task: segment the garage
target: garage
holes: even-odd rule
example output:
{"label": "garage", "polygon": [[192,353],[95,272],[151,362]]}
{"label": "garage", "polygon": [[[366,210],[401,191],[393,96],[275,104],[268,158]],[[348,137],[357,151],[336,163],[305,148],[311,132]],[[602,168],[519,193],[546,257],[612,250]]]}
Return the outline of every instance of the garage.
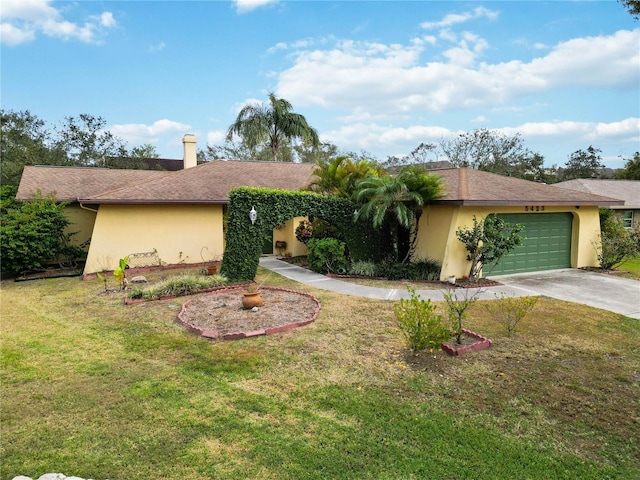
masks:
{"label": "garage", "polygon": [[571,267],[572,213],[525,213],[523,214],[502,214],[497,216],[510,223],[525,225],[522,234],[525,238],[523,244],[499,261],[497,265],[490,271],[490,275],[498,275],[558,269]]}

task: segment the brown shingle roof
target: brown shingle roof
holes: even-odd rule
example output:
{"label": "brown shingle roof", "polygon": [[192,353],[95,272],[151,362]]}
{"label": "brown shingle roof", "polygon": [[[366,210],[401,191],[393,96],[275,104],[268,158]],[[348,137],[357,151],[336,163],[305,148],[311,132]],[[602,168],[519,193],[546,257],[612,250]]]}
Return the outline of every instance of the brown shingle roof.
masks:
{"label": "brown shingle roof", "polygon": [[149,180],[169,174],[169,172],[141,170],[133,170],[75,167],[43,166],[25,166],[16,198],[20,200],[27,200],[31,198],[40,190],[44,196],[55,194],[57,201],[71,202],[83,197],[87,197],[135,183]]}
{"label": "brown shingle roof", "polygon": [[435,204],[482,205],[583,205],[617,205],[622,204],[619,200],[583,192],[556,188],[548,185],[467,168],[434,170],[430,172],[444,178],[446,196],[440,200],[431,202]]}
{"label": "brown shingle roof", "polygon": [[[17,198],[27,200],[40,189],[44,195],[55,193],[59,201],[74,201],[78,199],[87,204],[112,203],[116,204],[205,203],[227,203],[230,188],[241,186],[251,186],[293,190],[298,190],[306,186],[310,181],[314,164],[215,160],[189,169],[172,172],[140,170],[120,170],[74,167],[25,167]],[[465,168],[451,168],[431,171],[444,179],[446,197],[431,203],[438,204],[476,205],[593,205],[604,206],[623,205],[623,201],[586,192],[581,192]]]}
{"label": "brown shingle roof", "polygon": [[230,188],[240,186],[264,187],[289,190],[299,190],[309,184],[314,164],[304,163],[261,162],[228,160],[215,160],[192,168],[170,173],[169,175],[104,193],[85,197],[81,200],[88,203],[227,203]]}
{"label": "brown shingle roof", "polygon": [[594,179],[576,179],[554,184],[554,186],[569,189],[615,198],[624,201],[624,207],[640,208],[640,181],[636,180]]}

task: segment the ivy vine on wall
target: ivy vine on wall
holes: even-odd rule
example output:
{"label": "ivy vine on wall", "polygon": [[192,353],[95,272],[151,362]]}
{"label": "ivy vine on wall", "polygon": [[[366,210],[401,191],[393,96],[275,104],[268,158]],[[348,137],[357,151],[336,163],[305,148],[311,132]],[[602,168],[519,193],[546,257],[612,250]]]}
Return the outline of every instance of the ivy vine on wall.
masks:
{"label": "ivy vine on wall", "polygon": [[[387,252],[379,229],[374,229],[369,222],[362,220],[354,223],[354,212],[357,206],[346,199],[325,196],[309,192],[280,190],[264,188],[246,187],[238,187],[230,190],[229,197],[225,250],[220,272],[233,282],[249,281],[255,278],[262,249],[262,239],[275,228],[291,218],[299,216],[311,216],[327,220],[337,228],[343,235],[352,260],[376,260],[384,257]],[[257,211],[257,217],[255,223],[250,222],[249,213],[253,207]]]}

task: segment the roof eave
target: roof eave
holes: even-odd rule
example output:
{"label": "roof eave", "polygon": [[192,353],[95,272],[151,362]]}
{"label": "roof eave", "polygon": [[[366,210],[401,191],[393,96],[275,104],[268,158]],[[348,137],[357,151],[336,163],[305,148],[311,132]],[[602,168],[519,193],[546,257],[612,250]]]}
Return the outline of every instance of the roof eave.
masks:
{"label": "roof eave", "polygon": [[541,206],[611,206],[624,205],[624,201],[617,200],[597,201],[589,201],[567,200],[557,201],[521,200],[515,201],[501,200],[435,200],[429,203],[436,205],[474,206],[528,206],[532,205]]}
{"label": "roof eave", "polygon": [[228,199],[206,200],[200,200],[196,199],[192,200],[163,200],[131,199],[90,199],[78,199],[79,203],[97,205],[103,204],[116,205],[187,205],[226,204],[230,201]]}

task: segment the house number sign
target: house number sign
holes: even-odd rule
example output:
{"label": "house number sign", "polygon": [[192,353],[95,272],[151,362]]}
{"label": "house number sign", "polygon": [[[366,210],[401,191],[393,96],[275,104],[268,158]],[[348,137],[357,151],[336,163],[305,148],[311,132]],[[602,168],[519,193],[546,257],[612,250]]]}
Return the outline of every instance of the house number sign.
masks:
{"label": "house number sign", "polygon": [[525,211],[528,212],[536,212],[545,211],[545,207],[543,206],[525,206]]}

